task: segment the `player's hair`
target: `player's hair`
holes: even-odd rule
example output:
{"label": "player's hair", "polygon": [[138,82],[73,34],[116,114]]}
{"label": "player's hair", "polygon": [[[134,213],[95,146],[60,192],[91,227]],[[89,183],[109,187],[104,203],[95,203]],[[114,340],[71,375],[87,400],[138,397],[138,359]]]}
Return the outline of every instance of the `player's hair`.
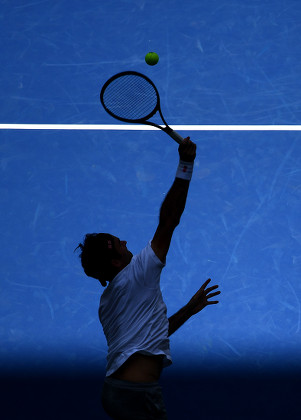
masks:
{"label": "player's hair", "polygon": [[83,243],[80,243],[74,252],[79,248],[82,250],[79,256],[84,271],[87,276],[98,279],[105,288],[106,285],[106,281],[111,281],[115,274],[114,268],[111,263],[112,259],[119,259],[120,255],[116,250],[114,244],[114,239],[112,235],[104,233],[94,233],[90,234],[86,234]]}

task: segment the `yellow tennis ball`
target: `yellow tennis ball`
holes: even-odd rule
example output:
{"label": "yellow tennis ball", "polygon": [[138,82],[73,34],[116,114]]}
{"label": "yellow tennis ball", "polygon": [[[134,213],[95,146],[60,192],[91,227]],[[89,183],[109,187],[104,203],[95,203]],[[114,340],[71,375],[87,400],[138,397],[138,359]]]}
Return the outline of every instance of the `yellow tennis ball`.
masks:
{"label": "yellow tennis ball", "polygon": [[150,53],[146,54],[145,59],[146,63],[151,66],[156,65],[158,62],[159,61],[159,57],[157,53],[153,52],[148,52]]}

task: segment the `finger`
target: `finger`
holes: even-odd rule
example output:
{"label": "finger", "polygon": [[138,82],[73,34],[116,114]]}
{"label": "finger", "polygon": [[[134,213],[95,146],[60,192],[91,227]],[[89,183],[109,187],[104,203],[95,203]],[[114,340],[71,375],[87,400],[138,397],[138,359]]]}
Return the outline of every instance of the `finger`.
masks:
{"label": "finger", "polygon": [[190,140],[190,137],[186,137],[183,142],[182,144],[185,148],[185,151],[190,152],[194,152],[196,151],[196,147],[197,147],[195,143]]}
{"label": "finger", "polygon": [[208,305],[217,304],[220,302],[218,301],[211,301],[207,303]]}
{"label": "finger", "polygon": [[192,142],[190,140],[187,146],[187,150],[191,153],[195,153],[196,149],[196,145]]}
{"label": "finger", "polygon": [[207,299],[209,299],[220,294],[222,292],[219,291],[214,293],[213,293],[207,296]]}
{"label": "finger", "polygon": [[203,290],[204,292],[204,290],[207,286],[211,280],[212,279],[208,279],[201,287],[199,290]]}
{"label": "finger", "polygon": [[204,291],[205,294],[208,295],[208,293],[212,292],[212,291],[217,289],[217,287],[211,287],[213,288],[209,288]]}
{"label": "finger", "polygon": [[208,293],[213,290],[217,289],[217,288],[220,286],[216,285],[211,287],[207,289],[206,288],[206,293]]}

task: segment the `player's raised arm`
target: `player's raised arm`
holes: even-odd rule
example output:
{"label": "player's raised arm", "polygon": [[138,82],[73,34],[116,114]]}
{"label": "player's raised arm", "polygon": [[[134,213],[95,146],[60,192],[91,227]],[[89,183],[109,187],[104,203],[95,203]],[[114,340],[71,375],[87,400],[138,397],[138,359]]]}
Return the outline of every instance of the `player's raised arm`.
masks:
{"label": "player's raised arm", "polygon": [[194,160],[196,156],[196,145],[187,137],[179,147],[179,152],[180,160],[174,183],[163,201],[160,212],[159,223],[151,244],[152,248],[159,259],[164,262],[168,251],[174,230],[179,223],[180,219],[185,207],[188,191],[192,174]]}

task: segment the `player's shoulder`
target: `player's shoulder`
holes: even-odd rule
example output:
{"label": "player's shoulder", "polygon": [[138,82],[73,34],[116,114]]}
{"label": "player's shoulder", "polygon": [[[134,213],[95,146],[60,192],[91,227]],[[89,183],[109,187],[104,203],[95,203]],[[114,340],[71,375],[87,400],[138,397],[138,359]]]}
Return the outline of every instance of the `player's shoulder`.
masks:
{"label": "player's shoulder", "polygon": [[157,254],[156,251],[155,247],[153,245],[153,240],[149,240],[147,244],[140,252],[140,253],[133,257],[133,263],[137,262],[136,263],[142,266],[151,264],[158,265],[165,265],[165,259],[162,261]]}
{"label": "player's shoulder", "polygon": [[159,223],[159,224],[156,231],[154,236],[151,242],[151,246],[155,254],[159,259],[162,263],[165,263],[167,254],[170,246],[171,240],[175,227],[171,222],[171,224],[167,223]]}

